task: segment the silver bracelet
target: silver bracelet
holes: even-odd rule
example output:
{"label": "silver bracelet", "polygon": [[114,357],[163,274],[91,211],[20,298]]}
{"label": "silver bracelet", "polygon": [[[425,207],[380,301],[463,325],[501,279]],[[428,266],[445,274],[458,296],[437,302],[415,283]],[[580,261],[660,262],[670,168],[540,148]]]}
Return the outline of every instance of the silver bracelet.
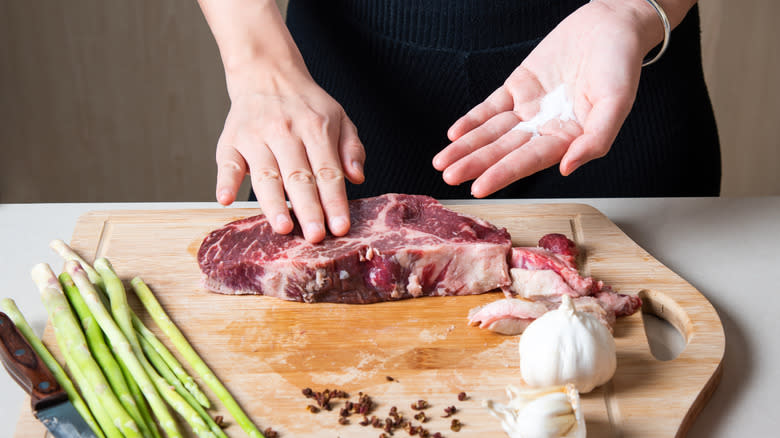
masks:
{"label": "silver bracelet", "polygon": [[645,0],[651,5],[658,15],[662,22],[664,29],[664,38],[660,49],[654,57],[647,61],[643,62],[642,67],[652,64],[662,57],[668,46],[671,35],[671,27],[670,22],[666,13],[656,0]]}

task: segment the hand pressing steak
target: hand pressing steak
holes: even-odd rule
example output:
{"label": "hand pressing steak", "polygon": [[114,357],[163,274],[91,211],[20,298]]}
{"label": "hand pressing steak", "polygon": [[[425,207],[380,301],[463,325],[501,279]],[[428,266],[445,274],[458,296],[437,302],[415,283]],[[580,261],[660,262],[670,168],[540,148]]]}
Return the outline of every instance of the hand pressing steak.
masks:
{"label": "hand pressing steak", "polygon": [[224,294],[261,294],[290,300],[307,302],[370,303],[424,296],[478,294],[508,286],[510,282],[507,260],[511,245],[509,233],[481,219],[460,214],[447,209],[433,198],[416,195],[389,194],[376,197],[350,201],[351,230],[343,237],[329,236],[318,244],[306,242],[298,225],[288,236],[274,233],[264,214],[236,221],[210,233],[204,240],[198,252],[199,265],[205,277],[204,284],[208,289]]}

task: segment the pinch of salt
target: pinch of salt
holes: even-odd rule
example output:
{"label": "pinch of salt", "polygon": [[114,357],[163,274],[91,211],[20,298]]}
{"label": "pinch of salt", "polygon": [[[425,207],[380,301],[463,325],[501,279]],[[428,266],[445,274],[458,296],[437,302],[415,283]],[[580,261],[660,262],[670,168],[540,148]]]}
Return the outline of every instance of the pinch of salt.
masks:
{"label": "pinch of salt", "polygon": [[573,104],[566,94],[566,88],[564,84],[561,84],[552,91],[544,96],[540,104],[540,110],[532,119],[518,123],[512,130],[520,130],[532,133],[532,138],[539,135],[539,128],[548,122],[557,119],[562,122],[572,120],[577,121],[573,111]]}

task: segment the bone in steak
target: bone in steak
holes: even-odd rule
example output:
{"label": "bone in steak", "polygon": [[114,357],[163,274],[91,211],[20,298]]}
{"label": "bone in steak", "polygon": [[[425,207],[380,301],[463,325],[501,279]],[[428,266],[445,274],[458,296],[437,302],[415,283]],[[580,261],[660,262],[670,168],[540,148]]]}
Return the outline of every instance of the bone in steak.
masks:
{"label": "bone in steak", "polygon": [[433,198],[417,195],[388,194],[376,197],[350,201],[351,230],[343,237],[329,236],[317,245],[305,241],[297,224],[292,233],[285,235],[274,233],[264,214],[236,221],[210,233],[204,240],[198,252],[198,259],[207,289],[226,294],[261,294],[290,300],[308,302],[369,303],[424,296],[477,294],[509,286],[507,258],[512,244],[508,232],[479,218],[463,215],[447,209]]}

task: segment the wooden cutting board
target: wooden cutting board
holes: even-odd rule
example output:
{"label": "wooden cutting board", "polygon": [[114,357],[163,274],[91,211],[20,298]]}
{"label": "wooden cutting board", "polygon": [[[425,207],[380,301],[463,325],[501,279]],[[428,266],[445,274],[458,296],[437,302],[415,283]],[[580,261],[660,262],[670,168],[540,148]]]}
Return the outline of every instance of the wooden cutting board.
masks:
{"label": "wooden cutting board", "polygon": [[[140,276],[151,286],[165,309],[261,429],[271,426],[285,437],[377,437],[381,430],[360,426],[355,416],[347,426],[338,425],[338,409],[312,414],[305,410],[310,401],[301,395],[302,388],[346,390],[355,399],[359,390],[370,395],[378,405],[374,414],[384,419],[392,405],[408,418],[414,414],[409,405],[421,398],[429,402],[427,429],[451,438],[504,436],[497,419],[489,415],[480,403],[486,399],[506,401],[505,386],[519,383],[518,337],[503,336],[465,325],[469,308],[503,298],[499,292],[467,297],[436,297],[367,305],[305,304],[258,296],[222,296],[203,290],[195,254],[206,233],[232,220],[258,213],[249,209],[214,209],[204,210],[89,212],[79,219],[71,243],[87,260],[107,256],[124,279]],[[719,382],[725,342],[722,325],[714,308],[700,292],[649,255],[595,208],[580,204],[532,205],[469,204],[448,206],[454,210],[479,216],[508,229],[515,245],[533,246],[544,233],[557,232],[571,237],[584,251],[580,271],[601,279],[623,293],[639,293],[644,301],[643,312],[656,314],[672,323],[684,337],[687,346],[674,361],[658,361],[650,352],[640,313],[619,320],[614,328],[618,352],[618,370],[611,382],[582,397],[589,437],[682,437]],[[20,438],[44,437],[45,431],[24,408],[15,435]],[[445,407],[457,406],[456,417],[464,424],[460,432],[449,431],[450,419],[441,418]],[[157,333],[157,329],[131,295],[131,304]],[[225,429],[230,436],[246,436],[236,424]],[[49,325],[43,338],[48,346],[56,345]],[[221,408],[212,411],[233,422],[227,413]],[[463,390],[470,397],[461,403],[456,396]],[[220,405],[211,392],[204,388],[211,399]],[[407,436],[406,431],[398,431],[395,436]]]}

